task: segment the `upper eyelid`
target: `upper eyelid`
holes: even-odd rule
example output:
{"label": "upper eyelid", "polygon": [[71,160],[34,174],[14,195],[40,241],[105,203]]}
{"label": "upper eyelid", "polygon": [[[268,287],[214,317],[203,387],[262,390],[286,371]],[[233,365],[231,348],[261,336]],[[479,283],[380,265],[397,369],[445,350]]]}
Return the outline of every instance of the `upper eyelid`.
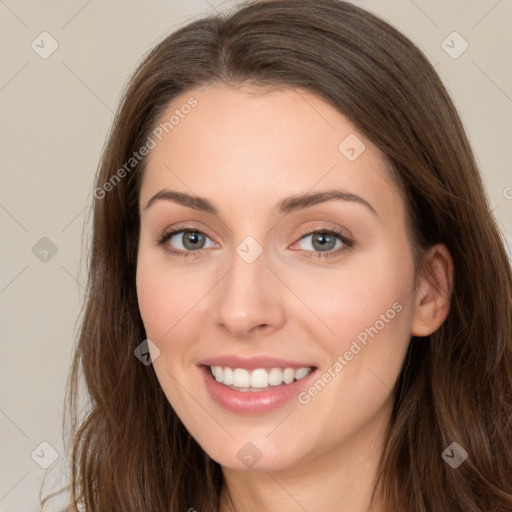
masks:
{"label": "upper eyelid", "polygon": [[[164,236],[171,234],[176,234],[182,232],[199,232],[207,236],[210,236],[201,228],[195,228],[197,227],[187,225],[183,227],[177,227],[162,231]],[[335,234],[338,232],[342,233],[343,230],[336,228],[330,228],[325,226],[323,227],[304,229],[300,234],[301,237],[320,232],[326,231]]]}

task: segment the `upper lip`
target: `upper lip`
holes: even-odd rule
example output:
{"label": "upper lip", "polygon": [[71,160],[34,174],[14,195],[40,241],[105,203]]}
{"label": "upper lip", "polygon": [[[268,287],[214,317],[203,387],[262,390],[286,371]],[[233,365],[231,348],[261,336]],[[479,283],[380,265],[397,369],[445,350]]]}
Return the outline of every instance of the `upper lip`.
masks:
{"label": "upper lip", "polygon": [[315,368],[315,366],[307,363],[290,361],[278,358],[267,356],[259,356],[243,357],[231,355],[224,355],[208,358],[203,360],[198,363],[199,365],[214,366],[219,366],[233,368],[241,368],[249,370],[252,370],[260,368],[273,368],[277,367],[286,368],[306,368],[310,367]]}

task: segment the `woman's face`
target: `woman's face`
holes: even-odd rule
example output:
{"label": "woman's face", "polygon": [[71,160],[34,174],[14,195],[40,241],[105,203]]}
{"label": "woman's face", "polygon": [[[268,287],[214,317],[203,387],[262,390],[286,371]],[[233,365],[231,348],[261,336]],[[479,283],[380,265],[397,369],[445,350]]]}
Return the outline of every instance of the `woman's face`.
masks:
{"label": "woman's face", "polygon": [[334,108],[310,92],[288,88],[264,92],[260,89],[217,84],[187,92],[176,98],[161,121],[168,124],[155,129],[140,194],[141,227],[137,269],[137,290],[140,310],[154,359],[154,369],[168,400],[190,433],[209,455],[226,468],[274,470],[306,464],[309,469],[316,460],[355,454],[357,447],[366,446],[382,432],[391,411],[391,391],[399,373],[412,334],[422,335],[416,324],[413,258],[405,226],[404,205],[378,150]]}

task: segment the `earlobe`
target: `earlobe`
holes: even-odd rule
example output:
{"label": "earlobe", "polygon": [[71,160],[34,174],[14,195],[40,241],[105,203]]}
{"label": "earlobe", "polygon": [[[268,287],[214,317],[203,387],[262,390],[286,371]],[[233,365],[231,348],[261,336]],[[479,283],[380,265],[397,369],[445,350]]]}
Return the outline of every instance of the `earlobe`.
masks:
{"label": "earlobe", "polygon": [[450,253],[444,244],[437,244],[430,248],[425,256],[425,273],[421,278],[416,294],[415,310],[411,327],[411,335],[419,337],[424,337],[433,333],[442,325],[449,313],[451,296],[453,291],[453,261]]}

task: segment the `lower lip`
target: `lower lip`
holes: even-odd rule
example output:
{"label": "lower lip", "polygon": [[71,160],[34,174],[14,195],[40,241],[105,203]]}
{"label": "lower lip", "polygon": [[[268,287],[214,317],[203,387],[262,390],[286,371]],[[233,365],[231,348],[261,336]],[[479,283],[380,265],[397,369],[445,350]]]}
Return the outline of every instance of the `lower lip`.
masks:
{"label": "lower lip", "polygon": [[300,393],[315,373],[317,368],[312,369],[310,373],[302,379],[286,385],[284,384],[278,387],[264,391],[248,391],[244,392],[234,390],[216,381],[212,375],[209,367],[202,364],[199,368],[202,374],[206,387],[214,401],[223,408],[236,413],[245,414],[260,414],[274,410],[280,407]]}

